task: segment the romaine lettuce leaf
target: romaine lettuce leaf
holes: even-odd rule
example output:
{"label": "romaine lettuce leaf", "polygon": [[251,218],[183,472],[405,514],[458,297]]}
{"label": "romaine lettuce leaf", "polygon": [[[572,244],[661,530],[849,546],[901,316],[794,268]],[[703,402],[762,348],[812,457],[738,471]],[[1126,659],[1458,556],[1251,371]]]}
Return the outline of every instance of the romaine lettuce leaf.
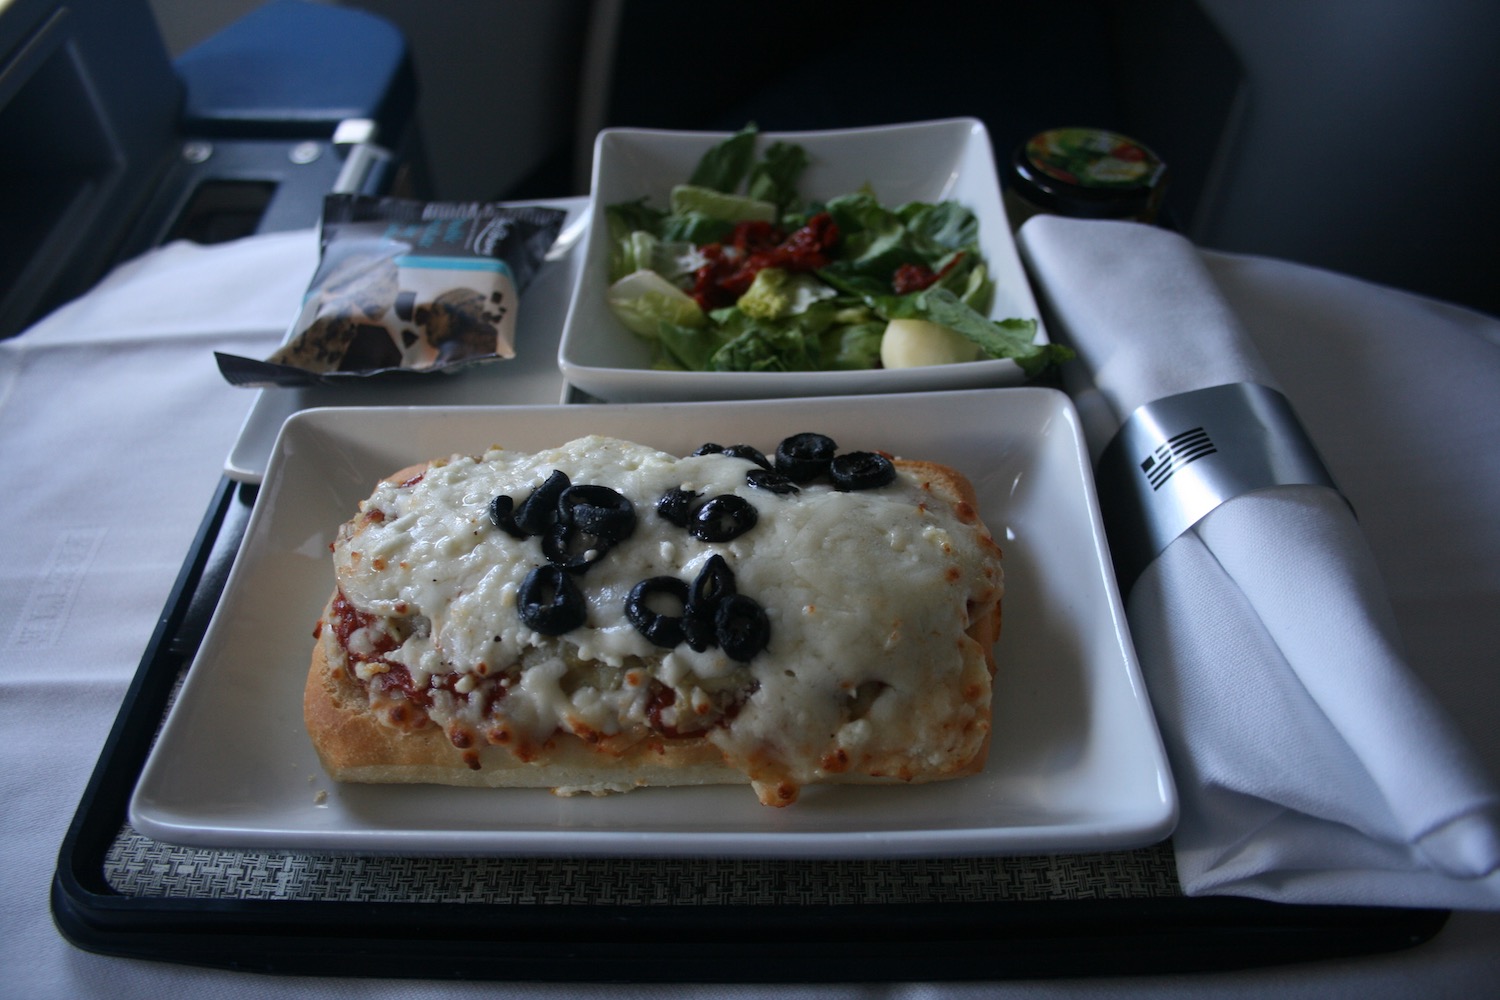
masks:
{"label": "romaine lettuce leaf", "polygon": [[628,329],[648,339],[656,335],[659,323],[664,321],[682,327],[703,327],[707,320],[695,299],[654,271],[643,269],[633,272],[611,285],[607,292],[606,301],[611,311]]}
{"label": "romaine lettuce leaf", "polygon": [[674,186],[670,193],[670,214],[676,216],[696,214],[732,222],[755,220],[771,223],[777,220],[777,207],[773,202],[699,186],[684,184]]}
{"label": "romaine lettuce leaf", "polygon": [[[939,281],[939,285],[955,292],[963,303],[982,315],[988,315],[993,303],[994,281],[990,276],[987,267],[981,262],[973,262],[964,275],[957,270]],[[959,287],[960,279],[964,283]]]}
{"label": "romaine lettuce leaf", "polygon": [[733,307],[712,312],[710,316],[726,341],[710,360],[709,371],[812,371],[824,368],[823,339],[825,332],[833,329],[841,308],[829,299],[813,302],[804,312],[774,320],[750,316]]}
{"label": "romaine lettuce leaf", "polygon": [[921,263],[924,259],[911,247],[908,230],[897,215],[879,204],[873,196],[862,192],[831,200],[825,207],[840,230],[840,257],[828,269],[847,279],[875,279],[888,291],[890,274],[902,263]]}
{"label": "romaine lettuce leaf", "polygon": [[721,332],[712,323],[695,329],[665,321],[659,321],[655,333],[655,338],[659,351],[655,366],[659,368],[676,368],[695,371],[709,370],[710,360],[725,341]]}
{"label": "romaine lettuce leaf", "polygon": [[983,260],[977,243],[978,223],[971,210],[953,201],[930,205],[910,203],[896,210],[886,209],[869,193],[858,193],[831,200],[826,207],[840,228],[841,256],[825,270],[843,280],[844,286],[868,295],[891,293],[891,277],[900,265],[919,265],[940,273],[948,263],[957,260],[952,270],[943,276],[943,284],[958,293],[967,288],[970,271]]}
{"label": "romaine lettuce leaf", "polygon": [[712,371],[819,371],[816,343],[811,344],[794,325],[758,324],[746,328],[737,336],[714,353],[707,368]]}
{"label": "romaine lettuce leaf", "polygon": [[605,206],[605,217],[610,246],[609,263],[609,276],[611,283],[638,269],[631,244],[632,234],[638,232],[656,233],[667,213],[646,204],[646,198]]}
{"label": "romaine lettuce leaf", "polygon": [[733,232],[735,223],[721,218],[714,218],[698,213],[681,215],[665,215],[656,233],[661,239],[671,242],[684,241],[693,243],[699,246],[726,241]]}
{"label": "romaine lettuce leaf", "polygon": [[612,262],[611,277],[616,281],[633,272],[644,270],[651,271],[671,281],[676,281],[694,273],[704,262],[705,258],[694,243],[687,241],[667,242],[648,231],[636,230],[618,243],[619,275],[614,274],[617,265]]}
{"label": "romaine lettuce leaf", "polygon": [[947,250],[978,249],[979,223],[973,212],[960,203],[951,200],[933,204],[914,202],[899,207],[895,213],[915,236],[929,244]]}
{"label": "romaine lettuce leaf", "polygon": [[830,327],[821,338],[821,367],[827,370],[867,370],[877,367],[880,357],[881,342],[886,323],[883,319],[847,325]]}
{"label": "romaine lettuce leaf", "polygon": [[635,230],[654,231],[658,228],[666,214],[664,210],[653,207],[647,203],[648,199],[644,197],[636,200],[605,206],[605,216],[612,236],[624,236]]}
{"label": "romaine lettuce leaf", "polygon": [[751,284],[735,304],[740,311],[759,319],[777,319],[806,312],[815,303],[836,297],[838,291],[806,272],[789,272],[777,267],[766,267],[757,272]]}
{"label": "romaine lettuce leaf", "polygon": [[734,135],[714,145],[701,158],[688,181],[691,185],[708,188],[727,193],[735,191],[748,174],[754,160],[756,139],[758,134],[758,127],[751,122]]}
{"label": "romaine lettuce leaf", "polygon": [[801,207],[797,185],[810,160],[801,146],[781,142],[771,143],[760,160],[752,166],[749,176],[747,193],[750,197],[775,204],[782,216]]}

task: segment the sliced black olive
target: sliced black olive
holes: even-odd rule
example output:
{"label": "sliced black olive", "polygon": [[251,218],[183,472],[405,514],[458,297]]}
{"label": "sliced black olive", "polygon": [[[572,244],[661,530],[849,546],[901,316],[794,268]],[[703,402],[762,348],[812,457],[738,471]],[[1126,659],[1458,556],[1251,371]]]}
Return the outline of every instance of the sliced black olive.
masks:
{"label": "sliced black olive", "polygon": [[532,493],[516,510],[514,520],[518,527],[529,535],[542,535],[558,518],[559,497],[571,485],[568,476],[560,470],[555,470],[544,483],[536,488]]}
{"label": "sliced black olive", "polygon": [[702,494],[674,487],[665,492],[655,504],[658,515],[671,523],[683,528],[687,527],[692,514],[692,504]]}
{"label": "sliced black olive", "polygon": [[691,534],[703,541],[712,542],[728,541],[750,530],[758,521],[758,514],[754,506],[743,498],[733,494],[724,494],[710,498],[698,507],[692,516],[689,528]]}
{"label": "sliced black olive", "polygon": [[872,452],[849,452],[835,458],[830,465],[830,476],[836,489],[846,491],[872,489],[884,486],[894,481],[896,474],[895,468],[891,461],[883,456]]}
{"label": "sliced black olive", "polygon": [[627,617],[642,635],[655,645],[671,649],[685,640],[684,617],[664,614],[651,607],[651,599],[656,595],[662,594],[674,599],[685,608],[688,597],[688,587],[682,580],[669,576],[660,576],[644,580],[636,584],[628,594],[625,607]]}
{"label": "sliced black olive", "polygon": [[756,468],[748,471],[746,475],[746,481],[749,486],[780,495],[794,494],[800,492],[800,488],[794,483],[790,477],[779,471]]}
{"label": "sliced black olive", "polygon": [[716,643],[714,620],[720,598],[728,593],[733,593],[733,581],[729,577],[729,591],[718,592],[718,584],[705,585],[705,575],[701,573],[690,589],[683,618],[684,640],[693,651],[702,652]]}
{"label": "sliced black olive", "polygon": [[837,451],[836,443],[825,435],[809,431],[788,436],[779,443],[775,453],[775,468],[797,483],[806,483],[826,472]]}
{"label": "sliced black olive", "polygon": [[497,528],[518,539],[524,539],[529,536],[514,522],[514,510],[515,506],[513,498],[507,495],[496,495],[489,504],[489,516],[492,522]]}
{"label": "sliced black olive", "polygon": [[723,446],[716,443],[709,442],[702,445],[691,454],[694,456],[698,456],[721,453],[725,450]]}
{"label": "sliced black olive", "polygon": [[636,515],[633,504],[629,499],[610,487],[599,485],[573,485],[566,489],[559,498],[559,515],[561,520],[580,530],[611,542],[623,541],[631,535],[636,525]]}
{"label": "sliced black olive", "polygon": [[722,453],[727,456],[749,460],[764,469],[771,469],[772,465],[762,451],[748,444],[735,444],[723,448]]}
{"label": "sliced black olive", "polygon": [[718,605],[723,599],[737,592],[734,576],[726,560],[715,552],[705,563],[688,592],[687,605],[690,613],[696,613],[710,619]]}
{"label": "sliced black olive", "polygon": [[524,579],[517,595],[518,609],[522,621],[535,631],[548,635],[560,635],[584,625],[587,615],[587,604],[582,592],[569,574],[556,566],[546,565],[534,568]]}
{"label": "sliced black olive", "polygon": [[729,656],[736,661],[747,662],[767,647],[770,636],[770,622],[763,608],[751,598],[742,594],[732,594],[720,602],[715,618],[715,635],[718,645]]}
{"label": "sliced black olive", "polygon": [[613,546],[612,541],[579,529],[574,525],[560,520],[546,531],[541,538],[542,553],[553,566],[572,572],[582,572],[602,559]]}
{"label": "sliced black olive", "polygon": [[697,652],[702,652],[714,645],[716,640],[714,622],[712,617],[705,618],[693,615],[685,615],[681,620],[683,640],[690,648]]}
{"label": "sliced black olive", "polygon": [[718,608],[723,600],[737,592],[734,576],[728,564],[721,555],[715,553],[709,558],[689,589],[684,616],[685,641],[693,650],[701,652],[716,643],[715,619]]}

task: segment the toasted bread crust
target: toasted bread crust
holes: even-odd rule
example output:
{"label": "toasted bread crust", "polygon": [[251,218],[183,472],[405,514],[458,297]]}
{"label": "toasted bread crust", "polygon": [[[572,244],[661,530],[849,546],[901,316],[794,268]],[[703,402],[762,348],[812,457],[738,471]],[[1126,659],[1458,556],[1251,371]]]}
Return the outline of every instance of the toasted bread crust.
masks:
{"label": "toasted bread crust", "polygon": [[485,744],[466,750],[456,747],[441,727],[431,722],[411,730],[387,724],[372,707],[365,687],[334,661],[340,658],[331,629],[324,628],[316,645],[304,693],[304,718],[323,766],[334,780],[365,783],[432,783],[474,787],[535,787],[617,791],[630,787],[744,782],[743,774],[724,765],[721,752],[705,739],[648,736],[617,753],[600,751],[576,735],[560,732],[534,749],[535,759],[525,760],[508,746]]}

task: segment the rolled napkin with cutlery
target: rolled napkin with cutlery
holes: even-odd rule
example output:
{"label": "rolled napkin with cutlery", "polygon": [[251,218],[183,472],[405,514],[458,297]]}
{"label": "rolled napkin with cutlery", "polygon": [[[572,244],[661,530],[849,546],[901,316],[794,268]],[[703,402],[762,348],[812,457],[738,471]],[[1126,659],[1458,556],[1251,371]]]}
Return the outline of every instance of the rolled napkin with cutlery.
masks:
{"label": "rolled napkin with cutlery", "polygon": [[[1121,581],[1133,636],[1179,787],[1182,815],[1173,839],[1181,883],[1188,894],[1235,894],[1288,902],[1500,909],[1500,793],[1437,701],[1410,667],[1380,572],[1349,500],[1316,475],[1292,475],[1204,499],[1135,563],[1122,568]],[[1041,216],[1022,227],[1019,244],[1054,340],[1071,345],[1079,355],[1065,371],[1100,470],[1101,504],[1107,505],[1106,470],[1131,430],[1165,423],[1169,410],[1209,406],[1226,392],[1239,430],[1258,426],[1277,448],[1302,435],[1295,398],[1287,399],[1190,241],[1162,229],[1131,223],[1084,221]],[[1234,483],[1234,449],[1177,451],[1169,444],[1154,456],[1132,455],[1135,469],[1172,457],[1183,480],[1212,484],[1218,468]],[[1110,546],[1128,551],[1162,524],[1134,528],[1115,519]],[[1329,460],[1350,442],[1302,439],[1293,449]],[[1258,425],[1240,397],[1277,404],[1273,418]]]}

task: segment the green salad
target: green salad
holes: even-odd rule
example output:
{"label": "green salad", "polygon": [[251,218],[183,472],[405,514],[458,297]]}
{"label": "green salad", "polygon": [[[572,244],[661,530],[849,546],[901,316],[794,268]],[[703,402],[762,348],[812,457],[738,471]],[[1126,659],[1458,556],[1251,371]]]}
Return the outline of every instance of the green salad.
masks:
{"label": "green salad", "polygon": [[605,207],[610,247],[608,305],[625,327],[655,344],[655,368],[700,371],[809,371],[905,367],[998,358],[1012,358],[1030,376],[1072,355],[1064,346],[1034,343],[1035,318],[988,319],[995,287],[979,247],[979,225],[972,211],[955,201],[883,207],[868,188],[820,202],[805,201],[796,188],[809,159],[802,146],[773,141],[756,157],[757,130],[753,124],[709,149],[685,183],[673,187],[668,207],[653,206],[644,198]]}

